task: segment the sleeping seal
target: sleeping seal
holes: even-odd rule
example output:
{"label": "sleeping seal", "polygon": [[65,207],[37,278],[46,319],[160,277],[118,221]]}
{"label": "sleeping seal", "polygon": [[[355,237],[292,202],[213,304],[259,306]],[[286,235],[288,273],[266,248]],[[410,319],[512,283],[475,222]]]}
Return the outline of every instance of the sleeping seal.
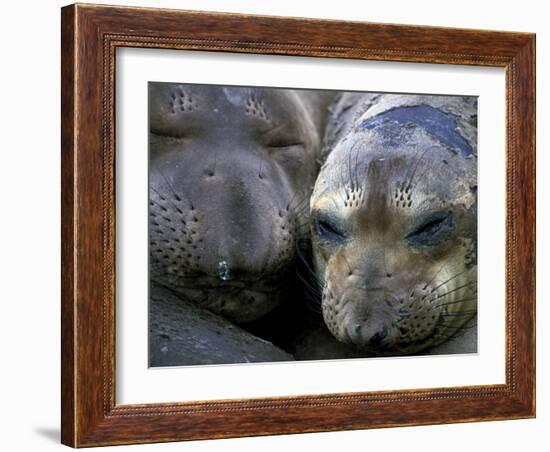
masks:
{"label": "sleeping seal", "polygon": [[477,302],[477,100],[473,97],[427,96],[354,93],[345,93],[334,103],[326,134],[326,158],[316,182],[310,203],[311,230],[315,272],[322,290],[322,314],[326,326],[338,340],[361,349],[368,355],[399,355],[416,353],[447,341],[476,321]]}
{"label": "sleeping seal", "polygon": [[176,293],[181,298],[239,323],[252,321],[263,316],[279,304],[284,292],[284,278],[294,262],[297,241],[308,232],[308,211],[307,204],[318,169],[317,157],[320,146],[321,115],[324,110],[318,105],[322,96],[296,90],[154,83],[149,83],[150,142],[149,205],[150,279]]}

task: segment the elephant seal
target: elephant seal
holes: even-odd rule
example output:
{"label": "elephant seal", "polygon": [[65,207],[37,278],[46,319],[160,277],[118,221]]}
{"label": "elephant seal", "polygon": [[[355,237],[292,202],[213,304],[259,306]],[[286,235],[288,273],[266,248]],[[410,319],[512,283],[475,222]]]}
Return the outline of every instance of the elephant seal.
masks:
{"label": "elephant seal", "polygon": [[270,342],[253,335],[226,319],[194,304],[179,298],[168,289],[153,283],[151,287],[149,321],[149,365],[153,367],[164,366],[219,364],[286,361],[295,360],[292,356]]}
{"label": "elephant seal", "polygon": [[477,304],[477,98],[469,97],[345,93],[333,104],[325,139],[325,161],[321,169],[310,201],[313,256],[315,274],[322,291],[322,315],[327,328],[340,341],[360,349],[368,356],[413,354],[439,345],[470,328],[474,335]]}
{"label": "elephant seal", "polygon": [[317,159],[321,141],[322,95],[299,90],[196,85],[153,82],[149,84],[149,203],[150,279],[174,292],[181,298],[238,323],[253,321],[263,316],[279,304],[284,294],[284,279],[293,264],[299,239],[308,234],[308,201],[319,167]]}

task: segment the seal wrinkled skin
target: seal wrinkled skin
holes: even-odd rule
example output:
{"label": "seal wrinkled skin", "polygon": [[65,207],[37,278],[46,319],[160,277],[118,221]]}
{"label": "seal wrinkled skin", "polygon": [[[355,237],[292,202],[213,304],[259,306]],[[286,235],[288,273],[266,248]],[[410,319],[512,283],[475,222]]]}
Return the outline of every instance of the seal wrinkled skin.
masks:
{"label": "seal wrinkled skin", "polygon": [[426,96],[345,93],[335,102],[325,137],[324,161],[310,201],[312,239],[315,273],[322,291],[322,314],[328,329],[341,342],[352,344],[373,354],[392,355],[416,353],[444,342],[465,330],[477,313],[477,100],[472,97]]}
{"label": "seal wrinkled skin", "polygon": [[282,281],[294,261],[296,244],[308,229],[308,201],[318,168],[316,157],[320,143],[317,114],[306,93],[290,90],[150,83],[150,163],[149,200],[150,276],[153,281],[172,290],[184,298],[236,322],[248,322],[259,318],[277,306],[283,295]]}

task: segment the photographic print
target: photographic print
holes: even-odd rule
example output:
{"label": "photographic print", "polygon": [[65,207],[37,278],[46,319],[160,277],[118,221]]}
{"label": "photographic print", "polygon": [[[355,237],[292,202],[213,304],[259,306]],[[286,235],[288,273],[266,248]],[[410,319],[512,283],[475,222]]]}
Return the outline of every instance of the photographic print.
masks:
{"label": "photographic print", "polygon": [[536,415],[535,354],[535,59],[535,34],[513,32],[76,4],[62,8],[61,247],[61,440],[66,445],[82,447],[528,418]]}
{"label": "photographic print", "polygon": [[477,348],[477,97],[330,91],[149,82],[149,366],[170,366],[475,353]]}

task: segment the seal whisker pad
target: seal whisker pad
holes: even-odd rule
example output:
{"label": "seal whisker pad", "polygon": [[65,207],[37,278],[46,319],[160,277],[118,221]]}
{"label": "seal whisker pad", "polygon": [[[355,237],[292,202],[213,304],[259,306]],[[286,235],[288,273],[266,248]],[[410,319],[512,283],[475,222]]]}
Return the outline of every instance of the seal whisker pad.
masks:
{"label": "seal whisker pad", "polygon": [[[322,311],[326,326],[336,339],[368,354],[387,356],[436,352],[439,345],[465,334],[476,337],[478,329],[469,327],[477,315],[477,125],[470,120],[477,114],[477,97],[344,93],[334,101],[325,134],[324,159],[310,202],[313,259],[316,278],[322,286]],[[463,353],[477,350],[458,345],[454,349],[446,344],[446,352]]]}

